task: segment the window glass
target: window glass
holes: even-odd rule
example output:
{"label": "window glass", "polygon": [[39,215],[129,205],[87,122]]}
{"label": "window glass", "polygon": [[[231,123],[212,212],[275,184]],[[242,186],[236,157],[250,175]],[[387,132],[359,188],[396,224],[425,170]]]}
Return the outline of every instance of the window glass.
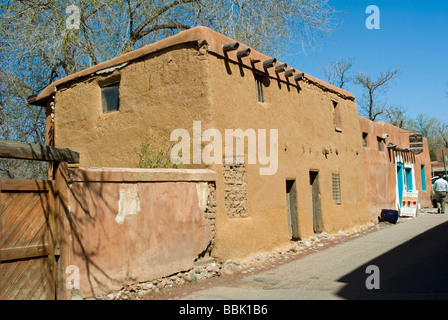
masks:
{"label": "window glass", "polygon": [[109,113],[114,111],[118,111],[119,107],[119,83],[115,83],[110,85],[102,87],[101,86],[102,106],[103,113]]}

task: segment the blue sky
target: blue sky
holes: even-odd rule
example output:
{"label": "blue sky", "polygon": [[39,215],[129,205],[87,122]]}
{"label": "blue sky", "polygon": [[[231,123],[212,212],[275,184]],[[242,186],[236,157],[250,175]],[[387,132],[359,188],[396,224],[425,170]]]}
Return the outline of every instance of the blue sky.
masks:
{"label": "blue sky", "polygon": [[[448,0],[432,0],[428,1],[414,0],[330,0],[330,5],[343,12],[340,16],[343,20],[341,28],[335,31],[331,36],[318,40],[319,47],[312,50],[307,49],[305,54],[298,49],[282,60],[293,67],[319,78],[325,79],[322,73],[322,68],[334,61],[348,57],[356,60],[352,68],[353,72],[361,71],[376,78],[382,70],[399,66],[401,71],[397,80],[391,83],[387,96],[387,103],[394,105],[401,105],[407,108],[409,117],[415,117],[420,112],[448,123]],[[366,29],[365,22],[370,14],[366,14],[366,8],[370,5],[376,5],[380,10],[380,29]],[[362,92],[360,87],[351,83],[345,88],[360,99]]]}

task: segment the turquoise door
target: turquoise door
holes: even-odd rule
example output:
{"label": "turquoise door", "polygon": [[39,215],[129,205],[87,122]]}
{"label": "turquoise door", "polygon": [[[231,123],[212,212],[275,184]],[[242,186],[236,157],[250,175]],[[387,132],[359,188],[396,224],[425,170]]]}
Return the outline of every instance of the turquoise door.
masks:
{"label": "turquoise door", "polygon": [[425,166],[426,165],[421,165],[421,175],[422,187],[422,191],[427,191],[426,184]]}
{"label": "turquoise door", "polygon": [[397,178],[398,190],[398,194],[400,206],[401,206],[403,193],[404,186],[403,181],[403,163],[397,163]]}

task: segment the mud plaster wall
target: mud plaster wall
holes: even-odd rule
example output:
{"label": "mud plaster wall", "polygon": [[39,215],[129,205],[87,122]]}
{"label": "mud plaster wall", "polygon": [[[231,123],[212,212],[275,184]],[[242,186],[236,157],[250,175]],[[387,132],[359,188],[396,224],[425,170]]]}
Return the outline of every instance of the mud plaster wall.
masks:
{"label": "mud plaster wall", "polygon": [[[216,236],[213,254],[216,258],[222,260],[249,255],[257,251],[270,250],[290,243],[286,203],[286,180],[295,179],[297,186],[297,205],[300,237],[304,239],[313,235],[313,226],[309,170],[319,170],[322,209],[323,231],[330,233],[370,222],[364,181],[365,177],[356,105],[354,101],[346,100],[330,92],[325,92],[311,84],[301,82],[301,90],[274,79],[266,79],[263,86],[265,102],[257,102],[255,79],[251,70],[209,54],[209,83],[211,98],[213,127],[223,132],[227,129],[266,129],[269,137],[269,129],[278,129],[278,172],[274,175],[260,175],[259,169],[267,165],[245,163],[246,205],[247,212],[241,217],[229,212],[229,199],[228,166],[213,164],[210,168],[218,173],[217,190],[217,203]],[[342,204],[333,203],[332,172],[339,172]],[[333,108],[333,100],[337,101],[341,112],[342,132],[335,132]],[[247,138],[245,156],[247,162]]]}
{"label": "mud plaster wall", "polygon": [[[185,128],[191,133],[193,120],[203,120],[209,122],[209,98],[206,93],[208,77],[205,72],[208,59],[195,45],[176,46],[151,54],[147,59],[132,63],[109,74],[95,75],[68,88],[59,88],[55,98],[55,146],[72,149],[80,153],[80,166],[97,167],[135,167],[138,162],[137,153],[144,140],[149,138],[152,145],[156,148],[162,145],[168,148],[170,134],[174,129]],[[119,111],[104,114],[102,110],[100,81],[120,77],[119,97],[120,101]]]}
{"label": "mud plaster wall", "polygon": [[85,298],[115,291],[128,284],[149,281],[191,269],[196,259],[209,255],[213,246],[215,213],[215,181],[206,181],[215,178],[214,172],[189,172],[187,177],[186,172],[162,172],[155,176],[157,169],[149,170],[76,168],[70,170],[72,182],[70,186],[69,209],[70,238],[67,246],[68,264],[78,266],[80,273],[80,289]]}

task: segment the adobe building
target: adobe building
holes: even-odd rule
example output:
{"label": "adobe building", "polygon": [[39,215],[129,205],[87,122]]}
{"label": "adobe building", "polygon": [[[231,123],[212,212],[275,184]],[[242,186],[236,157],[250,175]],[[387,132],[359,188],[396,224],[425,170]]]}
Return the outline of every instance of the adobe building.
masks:
{"label": "adobe building", "polygon": [[403,193],[409,191],[418,191],[418,200],[420,208],[432,207],[431,196],[432,185],[431,180],[431,163],[427,139],[416,133],[410,132],[384,122],[374,122],[359,116],[365,164],[367,197],[372,220],[376,220],[381,214],[382,209],[401,209]]}
{"label": "adobe building", "polygon": [[[368,208],[363,154],[365,150],[360,139],[360,125],[354,95],[306,74],[205,27],[195,27],[54,82],[31,100],[32,104],[44,106],[47,112],[47,144],[72,149],[81,153],[81,167],[136,167],[137,157],[136,152],[147,137],[157,142],[169,142],[173,132],[188,132],[190,138],[188,151],[182,150],[182,159],[189,158],[190,164],[183,163],[182,168],[206,168],[217,172],[215,235],[212,255],[219,260],[245,257],[257,251],[269,250],[289,244],[291,240],[304,239],[321,232],[333,233],[370,222],[371,218]],[[238,155],[234,149],[227,153],[226,130],[235,130],[229,138],[244,142],[244,152]],[[196,150],[208,150],[213,139],[213,162],[207,161]],[[222,144],[222,153],[218,148]]]}

